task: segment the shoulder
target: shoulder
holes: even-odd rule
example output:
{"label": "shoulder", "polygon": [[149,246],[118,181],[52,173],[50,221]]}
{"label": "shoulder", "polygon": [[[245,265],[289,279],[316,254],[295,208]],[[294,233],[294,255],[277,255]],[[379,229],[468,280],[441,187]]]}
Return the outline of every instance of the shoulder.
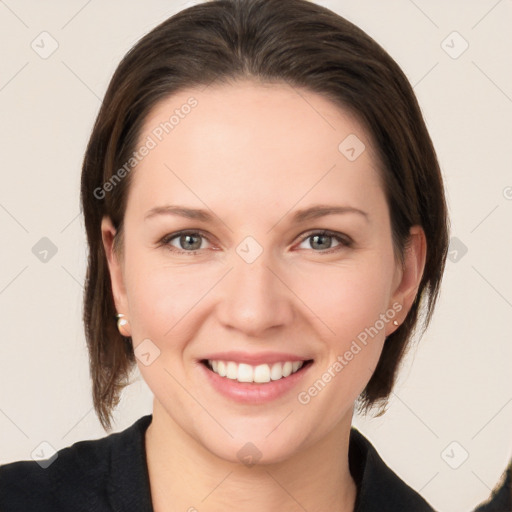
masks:
{"label": "shoulder", "polygon": [[352,427],[350,435],[349,454],[350,471],[358,487],[358,494],[355,512],[395,512],[399,510],[413,510],[417,512],[433,512],[434,510],[422,497],[402,480],[387,466],[371,443],[356,429]]}
{"label": "shoulder", "polygon": [[512,510],[512,460],[507,469],[503,474],[499,482],[489,498],[486,502],[479,505],[475,512],[496,512]]}
{"label": "shoulder", "polygon": [[132,449],[136,449],[140,443],[142,433],[150,422],[152,416],[145,416],[124,431],[111,434],[100,439],[81,441],[60,450],[52,457],[43,461],[19,461],[0,466],[0,510],[7,512],[51,511],[56,512],[60,510],[93,510],[97,511],[110,510],[106,501],[109,491],[113,484],[110,477],[114,466],[121,464],[120,457],[126,457],[126,447],[131,445]]}

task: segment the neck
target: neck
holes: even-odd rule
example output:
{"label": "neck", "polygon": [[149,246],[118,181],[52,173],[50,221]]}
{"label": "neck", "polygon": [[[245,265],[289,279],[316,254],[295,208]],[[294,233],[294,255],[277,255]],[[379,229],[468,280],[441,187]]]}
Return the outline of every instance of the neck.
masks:
{"label": "neck", "polygon": [[308,511],[337,510],[345,512],[353,512],[357,489],[349,471],[348,450],[351,421],[351,416],[342,420],[339,425],[318,443],[280,463],[249,466],[220,459],[207,450],[178,426],[155,399],[152,422],[145,433],[146,452],[154,512],[204,512],[222,510],[227,512],[243,510],[248,512],[266,510]]}

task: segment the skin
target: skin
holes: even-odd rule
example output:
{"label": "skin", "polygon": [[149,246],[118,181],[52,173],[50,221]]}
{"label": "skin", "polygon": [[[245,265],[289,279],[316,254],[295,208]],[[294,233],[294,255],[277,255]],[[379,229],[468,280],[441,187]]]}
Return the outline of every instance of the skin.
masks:
{"label": "skin", "polygon": [[[414,300],[424,267],[426,246],[422,228],[413,226],[403,268],[393,251],[389,213],[370,139],[356,119],[320,95],[283,84],[265,84],[245,81],[180,92],[158,104],[146,119],[140,142],[193,95],[199,104],[135,167],[124,222],[124,243],[121,255],[111,249],[115,230],[107,216],[101,226],[117,311],[126,314],[125,334],[132,336],[134,347],[149,338],[161,353],[148,367],[138,361],[140,372],[154,394],[153,420],[145,436],[154,511],[275,510],[353,510],[357,490],[348,468],[348,445],[354,403],[374,372],[387,336],[396,329],[391,320],[306,406],[298,402],[297,393],[306,390],[348,349],[356,336],[395,304],[403,307],[395,318],[401,323]],[[263,405],[239,404],[221,395],[206,382],[199,361],[206,353],[229,350],[290,352],[315,361],[301,384],[283,397]],[[167,204],[207,210],[215,218],[212,223],[165,214],[144,218],[149,209]],[[328,215],[297,223],[293,221],[294,212],[317,204],[354,207],[365,212]],[[161,238],[185,229],[198,230],[207,237],[194,239],[200,249],[194,253],[176,238],[161,245]],[[351,163],[337,148],[349,134],[356,134],[367,149]],[[250,265],[236,253],[236,247],[249,235],[264,249]],[[236,453],[249,441],[263,454],[252,468],[241,463]],[[329,236],[318,241],[304,235],[320,230],[331,230],[353,240],[350,247]]]}

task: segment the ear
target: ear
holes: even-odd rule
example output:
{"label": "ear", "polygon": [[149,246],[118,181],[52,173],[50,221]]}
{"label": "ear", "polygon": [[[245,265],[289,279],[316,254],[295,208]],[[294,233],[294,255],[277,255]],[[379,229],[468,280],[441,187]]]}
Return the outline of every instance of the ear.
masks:
{"label": "ear", "polygon": [[[129,312],[123,270],[123,266],[118,254],[115,253],[113,248],[116,231],[109,216],[104,216],[101,223],[101,228],[102,240],[109,269],[113,295],[116,311],[125,315],[129,321]],[[123,333],[126,337],[131,335],[129,322],[121,328],[123,328]]]}
{"label": "ear", "polygon": [[[412,226],[410,230],[410,239],[405,249],[403,266],[397,266],[397,270],[393,284],[393,292],[389,306],[397,311],[397,306],[393,308],[393,304],[400,304],[401,308],[395,318],[400,324],[403,322],[415,299],[423,274],[426,258],[426,253],[427,247],[425,234],[423,230],[420,226]],[[386,335],[391,334],[397,327],[390,322],[388,325],[390,332],[386,332]]]}

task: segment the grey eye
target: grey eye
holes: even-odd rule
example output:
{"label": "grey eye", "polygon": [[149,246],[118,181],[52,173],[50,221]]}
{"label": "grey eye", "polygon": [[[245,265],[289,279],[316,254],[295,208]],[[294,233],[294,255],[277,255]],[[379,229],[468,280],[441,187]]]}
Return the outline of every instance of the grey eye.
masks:
{"label": "grey eye", "polygon": [[[310,248],[320,250],[324,250],[329,249],[336,246],[341,244],[338,240],[333,246],[333,240],[337,238],[333,235],[323,234],[314,234],[308,236],[301,242],[300,247],[308,249]],[[308,242],[310,247],[304,247],[303,244]]]}
{"label": "grey eye", "polygon": [[173,247],[187,251],[192,251],[201,249],[203,238],[200,234],[187,233],[186,234],[182,234],[175,237],[169,242]]}

